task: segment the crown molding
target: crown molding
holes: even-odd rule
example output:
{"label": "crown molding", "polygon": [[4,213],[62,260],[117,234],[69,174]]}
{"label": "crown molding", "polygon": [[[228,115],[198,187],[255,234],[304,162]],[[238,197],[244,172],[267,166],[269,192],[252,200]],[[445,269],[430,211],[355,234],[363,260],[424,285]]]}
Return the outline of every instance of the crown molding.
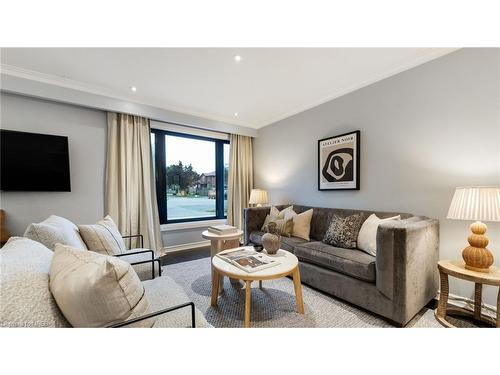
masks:
{"label": "crown molding", "polygon": [[38,75],[32,76],[32,72],[17,68],[7,70],[1,64],[0,79],[0,91],[8,93],[31,97],[106,111],[127,113],[145,117],[158,121],[178,125],[227,133],[232,133],[254,137],[258,136],[256,128],[246,127],[232,123],[216,120],[205,117],[169,110],[164,108],[136,102],[110,95],[105,95],[94,90],[89,86],[84,90],[73,82],[62,77],[58,85],[49,78]]}
{"label": "crown molding", "polygon": [[94,85],[60,76],[49,74],[27,69],[12,65],[2,63],[0,66],[0,73],[2,74],[39,82],[55,86],[71,89],[88,93],[139,104],[157,107],[170,111],[177,112],[192,116],[201,117],[206,119],[238,126],[255,129],[255,126],[242,121],[226,117],[198,111],[178,106],[170,105],[157,101],[153,100],[147,102],[143,100],[134,100],[115,90],[100,86]]}
{"label": "crown molding", "polygon": [[418,58],[395,67],[352,86],[332,93],[321,99],[297,107],[278,116],[272,117],[262,123],[257,129],[261,129],[300,113],[316,107],[360,89],[366,87],[390,77],[411,69],[456,51],[461,48],[430,48],[422,52],[422,53]]}

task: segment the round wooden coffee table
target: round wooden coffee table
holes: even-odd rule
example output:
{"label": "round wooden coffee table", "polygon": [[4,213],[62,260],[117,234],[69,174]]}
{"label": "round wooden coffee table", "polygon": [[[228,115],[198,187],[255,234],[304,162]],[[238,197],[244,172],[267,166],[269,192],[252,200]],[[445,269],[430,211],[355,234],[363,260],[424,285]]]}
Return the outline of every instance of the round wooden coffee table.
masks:
{"label": "round wooden coffee table", "polygon": [[[455,327],[446,320],[446,314],[472,317],[476,320],[486,323],[495,327],[500,327],[500,287],[499,290],[497,300],[497,315],[496,322],[492,317],[485,316],[481,313],[482,297],[482,285],[500,286],[500,269],[491,266],[490,272],[486,273],[474,271],[465,268],[465,263],[462,261],[443,260],[438,262],[438,268],[440,276],[440,295],[437,309],[435,311],[435,317],[444,327]],[[448,307],[449,283],[448,276],[452,276],[457,278],[475,283],[475,289],[474,312],[461,307]]]}
{"label": "round wooden coffee table", "polygon": [[[293,279],[297,309],[297,313],[304,314],[304,309],[300,277],[300,273],[298,265],[298,260],[295,255],[287,251],[280,249],[276,255],[269,255],[278,260],[281,264],[252,273],[248,273],[216,256],[212,260],[213,269],[216,274],[212,279],[212,286],[211,305],[216,306],[219,293],[219,289],[218,276],[228,276],[229,278],[243,280],[245,283],[245,307],[244,326],[249,328],[250,324],[251,290],[251,283],[254,281],[259,281],[259,287],[262,288],[262,281],[281,278],[292,275]],[[254,249],[251,246],[247,249]]]}

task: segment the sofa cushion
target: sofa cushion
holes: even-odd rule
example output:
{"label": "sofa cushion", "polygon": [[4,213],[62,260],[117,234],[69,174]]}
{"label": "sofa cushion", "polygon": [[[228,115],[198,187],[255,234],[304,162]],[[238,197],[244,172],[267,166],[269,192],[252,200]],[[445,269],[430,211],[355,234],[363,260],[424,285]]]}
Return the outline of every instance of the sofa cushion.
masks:
{"label": "sofa cushion", "polygon": [[64,244],[82,250],[86,250],[87,246],[79,234],[78,227],[73,223],[65,218],[54,215],[51,215],[50,217],[39,223],[33,223],[29,225],[24,234],[25,237],[41,243],[51,250],[54,250],[56,243]]}
{"label": "sofa cushion", "polygon": [[[309,242],[305,240],[297,237],[281,237],[281,244],[280,248],[284,250],[286,250],[294,254],[294,250],[297,245],[303,244]],[[255,231],[257,232],[252,232],[250,235],[250,239],[251,243],[261,245],[262,243],[262,237],[264,233],[265,232]]]}
{"label": "sofa cushion", "polygon": [[104,255],[115,255],[120,254],[126,251],[126,245],[116,225],[110,216],[108,214],[104,219],[99,221],[95,224],[91,225],[79,225],[78,227],[79,231],[89,250],[97,252]]}
{"label": "sofa cushion", "polygon": [[354,249],[348,249],[336,247],[318,241],[301,244],[295,247],[295,254],[299,260],[314,264],[366,281],[375,282],[376,278],[376,258],[362,251]]}
{"label": "sofa cushion", "polygon": [[12,237],[0,250],[0,327],[69,327],[70,325],[59,309],[49,289],[49,271],[53,252],[40,243],[23,237]]}
{"label": "sofa cushion", "polygon": [[[78,251],[68,246],[57,244],[53,256],[50,271],[50,289],[61,311],[73,327],[103,327],[130,319],[145,315],[151,312],[148,300],[145,294],[144,287],[130,264],[116,257],[103,255],[90,251]],[[154,319],[137,322],[134,326],[143,327],[151,327],[154,323]]]}
{"label": "sofa cushion", "polygon": [[[183,288],[168,276],[164,276],[149,280],[143,282],[147,298],[150,302],[151,310],[154,312],[191,301],[183,289]],[[163,328],[179,328],[191,326],[191,307],[186,307],[181,309],[157,316],[154,327]],[[199,310],[195,307],[195,315],[196,327],[211,327]]]}

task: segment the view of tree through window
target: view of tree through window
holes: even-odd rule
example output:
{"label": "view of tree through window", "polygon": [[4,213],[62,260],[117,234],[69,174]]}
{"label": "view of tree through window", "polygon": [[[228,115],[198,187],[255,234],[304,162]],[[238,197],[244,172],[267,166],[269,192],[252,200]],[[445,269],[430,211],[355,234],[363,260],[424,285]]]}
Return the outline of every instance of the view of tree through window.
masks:
{"label": "view of tree through window", "polygon": [[192,220],[223,218],[227,215],[227,192],[229,160],[229,145],[226,141],[166,132],[161,130],[153,129],[152,134],[153,153],[155,160],[155,169],[157,185],[157,194],[160,219],[162,223]]}
{"label": "view of tree through window", "polygon": [[169,220],[216,216],[216,212],[215,149],[215,143],[211,141],[200,140],[167,135],[165,144],[166,156],[167,209],[167,216]]}

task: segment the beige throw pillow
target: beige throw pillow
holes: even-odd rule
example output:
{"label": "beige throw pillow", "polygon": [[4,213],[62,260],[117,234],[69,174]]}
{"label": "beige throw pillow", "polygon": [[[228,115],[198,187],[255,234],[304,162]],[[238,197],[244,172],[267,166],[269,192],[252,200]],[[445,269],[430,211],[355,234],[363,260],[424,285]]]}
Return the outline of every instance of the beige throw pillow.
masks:
{"label": "beige throw pillow", "polygon": [[293,215],[292,213],[293,223],[293,236],[304,239],[310,242],[310,226],[313,213],[313,208],[303,212],[299,214],[295,213],[292,209]]}
{"label": "beige throw pillow", "polygon": [[89,250],[106,255],[115,255],[120,254],[126,251],[125,243],[116,225],[110,216],[108,214],[104,219],[92,225],[79,225],[78,227],[79,231]]}
{"label": "beige throw pillow", "polygon": [[267,230],[267,226],[270,221],[274,221],[283,219],[286,221],[291,220],[293,216],[295,213],[293,210],[293,206],[290,206],[280,211],[274,206],[273,205],[270,209],[270,214],[267,215],[264,222],[263,226],[261,227],[261,231],[266,232]]}
{"label": "beige throw pillow", "polygon": [[[90,251],[80,251],[68,246],[57,244],[52,259],[49,286],[58,306],[65,317],[73,327],[103,327],[147,314],[151,312],[143,285],[131,265],[115,257],[107,256]],[[134,327],[151,327],[154,323],[153,318],[133,324]]]}
{"label": "beige throw pillow", "polygon": [[291,219],[287,220],[283,219],[271,219],[267,222],[266,222],[262,228],[263,233],[264,232],[269,232],[269,223],[275,223],[276,225],[276,229],[279,235],[290,237],[292,237],[291,236],[293,232],[293,220]]}
{"label": "beige throw pillow", "polygon": [[371,255],[376,256],[377,249],[376,246],[376,239],[378,227],[380,224],[391,220],[400,220],[400,215],[384,219],[378,218],[375,214],[371,214],[364,222],[362,225],[357,238],[357,248],[361,250],[366,252]]}

